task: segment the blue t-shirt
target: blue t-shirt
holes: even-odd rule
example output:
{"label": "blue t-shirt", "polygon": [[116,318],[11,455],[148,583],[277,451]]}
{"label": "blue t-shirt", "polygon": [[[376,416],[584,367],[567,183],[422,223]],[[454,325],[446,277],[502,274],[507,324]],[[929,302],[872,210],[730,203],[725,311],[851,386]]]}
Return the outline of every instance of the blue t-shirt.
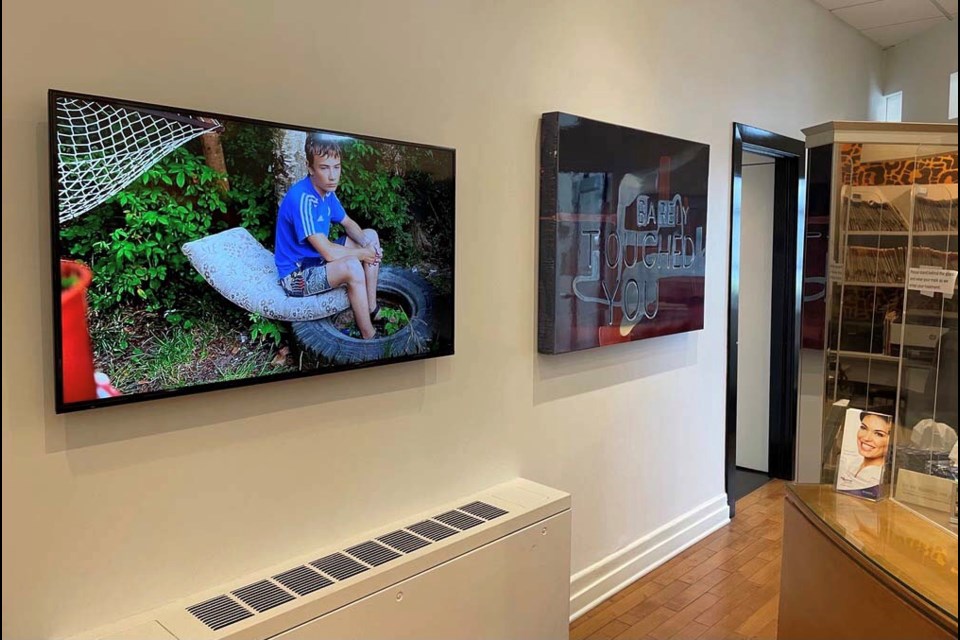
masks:
{"label": "blue t-shirt", "polygon": [[324,264],[324,259],[307,240],[308,236],[319,233],[329,235],[330,222],[341,223],[347,214],[335,193],[331,192],[321,197],[308,176],[293,185],[281,201],[278,214],[275,237],[275,262],[280,280],[303,266]]}

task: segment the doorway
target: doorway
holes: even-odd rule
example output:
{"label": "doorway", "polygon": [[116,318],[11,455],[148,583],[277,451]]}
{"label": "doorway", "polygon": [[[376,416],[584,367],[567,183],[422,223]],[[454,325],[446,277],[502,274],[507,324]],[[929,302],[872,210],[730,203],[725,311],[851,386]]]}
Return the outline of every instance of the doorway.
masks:
{"label": "doorway", "polygon": [[733,129],[731,193],[726,416],[725,484],[731,518],[734,514],[737,496],[771,477],[792,480],[795,472],[797,386],[804,216],[802,203],[805,149],[804,142],[735,122]]}
{"label": "doorway", "polygon": [[775,165],[774,157],[744,151],[741,167],[740,264],[738,342],[736,451],[733,497],[737,501],[769,480],[769,394],[756,392],[770,387],[771,314]]}

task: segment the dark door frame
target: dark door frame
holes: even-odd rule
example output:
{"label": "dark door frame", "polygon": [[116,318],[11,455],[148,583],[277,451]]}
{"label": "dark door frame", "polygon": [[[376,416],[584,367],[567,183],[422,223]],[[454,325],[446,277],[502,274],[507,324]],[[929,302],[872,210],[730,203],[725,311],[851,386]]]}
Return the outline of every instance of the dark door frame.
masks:
{"label": "dark door frame", "polygon": [[775,160],[773,275],[771,302],[770,405],[768,474],[772,477],[793,480],[795,471],[796,430],[803,249],[805,219],[804,194],[805,142],[735,122],[733,128],[729,263],[726,408],[725,485],[731,518],[735,513],[734,480],[736,458],[737,393],[742,175],[744,151],[771,157]]}

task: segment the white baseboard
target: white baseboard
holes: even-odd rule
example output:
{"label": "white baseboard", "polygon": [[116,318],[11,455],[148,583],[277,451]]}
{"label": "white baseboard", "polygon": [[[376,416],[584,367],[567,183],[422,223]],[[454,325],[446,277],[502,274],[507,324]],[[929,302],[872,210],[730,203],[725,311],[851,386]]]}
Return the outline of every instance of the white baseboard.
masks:
{"label": "white baseboard", "polygon": [[729,510],[725,493],[702,504],[591,566],[573,575],[571,579],[571,622],[617,592],[729,522]]}

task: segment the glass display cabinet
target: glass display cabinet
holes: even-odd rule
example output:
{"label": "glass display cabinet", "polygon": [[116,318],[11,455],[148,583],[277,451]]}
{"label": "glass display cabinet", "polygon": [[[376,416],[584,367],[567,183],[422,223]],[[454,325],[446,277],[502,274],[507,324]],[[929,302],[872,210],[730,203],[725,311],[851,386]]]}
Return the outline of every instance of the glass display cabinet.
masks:
{"label": "glass display cabinet", "polygon": [[[884,493],[956,535],[957,438],[958,222],[957,125],[833,122],[805,130],[809,152],[805,282],[824,282],[820,300],[804,299],[802,343],[809,359],[812,348],[820,360],[820,375],[802,375],[800,397],[820,394],[820,416],[820,483],[835,483],[844,417],[851,407],[893,416],[883,482]],[[806,429],[817,422],[807,412]]]}
{"label": "glass display cabinet", "polygon": [[781,640],[843,639],[900,640],[910,638],[947,640],[957,638],[958,552],[956,536],[893,499],[872,503],[839,493],[827,484],[788,485],[785,504],[780,599],[777,638]]}

